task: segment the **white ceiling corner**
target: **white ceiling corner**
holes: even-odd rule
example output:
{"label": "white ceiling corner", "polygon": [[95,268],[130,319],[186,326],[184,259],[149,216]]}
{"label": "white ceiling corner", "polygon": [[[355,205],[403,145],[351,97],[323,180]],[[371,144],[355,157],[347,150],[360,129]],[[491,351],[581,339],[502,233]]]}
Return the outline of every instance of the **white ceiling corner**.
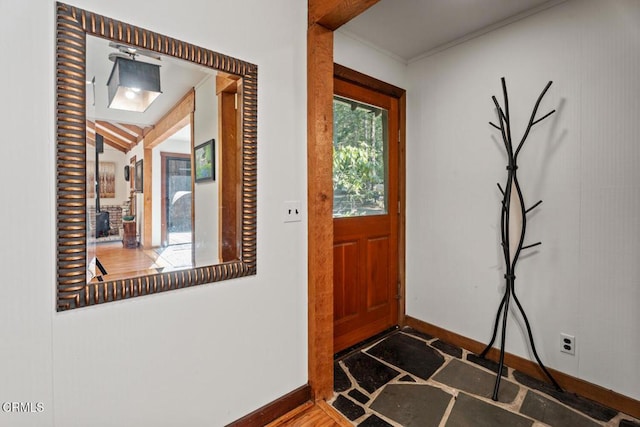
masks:
{"label": "white ceiling corner", "polygon": [[387,54],[395,59],[408,63],[434,52],[494,29],[561,3],[566,0],[382,0],[338,30],[348,36]]}

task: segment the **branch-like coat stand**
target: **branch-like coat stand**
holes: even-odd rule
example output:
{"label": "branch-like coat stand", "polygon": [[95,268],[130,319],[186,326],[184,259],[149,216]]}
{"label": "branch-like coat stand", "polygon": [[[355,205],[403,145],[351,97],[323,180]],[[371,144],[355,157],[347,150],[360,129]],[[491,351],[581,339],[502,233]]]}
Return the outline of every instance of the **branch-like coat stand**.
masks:
{"label": "branch-like coat stand", "polygon": [[498,112],[499,126],[490,121],[490,125],[500,130],[508,158],[507,172],[507,181],[504,189],[498,184],[500,190],[503,196],[501,211],[501,242],[506,268],[506,288],[496,316],[491,340],[479,357],[485,357],[495,341],[500,320],[502,314],[500,355],[498,371],[493,393],[492,399],[497,402],[504,361],[506,331],[510,300],[513,298],[525,322],[532,351],[541,369],[556,388],[561,391],[562,389],[540,360],[536,350],[530,324],[524,310],[515,293],[515,270],[521,251],[540,245],[540,242],[524,246],[524,240],[526,229],[526,215],[541,204],[541,200],[527,209],[524,203],[516,172],[518,168],[517,161],[518,155],[532,127],[555,112],[555,109],[538,119],[535,118],[540,103],[553,81],[549,81],[537,100],[525,132],[514,152],[511,133],[508,98],[505,79],[501,79],[504,98],[504,110],[493,95],[492,99]]}

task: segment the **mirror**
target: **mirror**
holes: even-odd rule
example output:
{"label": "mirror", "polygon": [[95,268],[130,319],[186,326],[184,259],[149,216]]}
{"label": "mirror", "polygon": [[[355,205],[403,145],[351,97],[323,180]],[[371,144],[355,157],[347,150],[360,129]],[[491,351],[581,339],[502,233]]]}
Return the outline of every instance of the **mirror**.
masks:
{"label": "mirror", "polygon": [[[256,274],[256,151],[257,69],[255,65],[58,2],[57,7],[56,86],[58,271],[57,302],[59,311]],[[146,89],[147,104],[142,104]]]}

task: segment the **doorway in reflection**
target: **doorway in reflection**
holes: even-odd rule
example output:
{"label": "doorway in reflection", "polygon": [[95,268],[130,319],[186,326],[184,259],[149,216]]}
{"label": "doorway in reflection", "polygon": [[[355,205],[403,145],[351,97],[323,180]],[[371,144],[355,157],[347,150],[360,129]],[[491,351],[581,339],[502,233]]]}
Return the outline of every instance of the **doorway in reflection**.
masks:
{"label": "doorway in reflection", "polygon": [[189,155],[174,153],[163,153],[163,161],[162,165],[163,169],[163,188],[162,195],[164,203],[163,212],[163,246],[180,245],[190,245],[192,241],[191,164],[191,160]]}

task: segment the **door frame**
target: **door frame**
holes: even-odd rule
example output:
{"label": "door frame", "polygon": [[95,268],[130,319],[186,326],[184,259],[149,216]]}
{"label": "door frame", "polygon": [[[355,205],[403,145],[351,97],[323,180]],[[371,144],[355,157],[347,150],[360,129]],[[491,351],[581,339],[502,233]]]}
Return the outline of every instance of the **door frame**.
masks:
{"label": "door frame", "polygon": [[406,128],[406,98],[404,90],[333,63],[333,31],[374,4],[379,0],[308,0],[307,65],[307,173],[308,221],[308,373],[312,396],[315,401],[326,400],[333,395],[333,211],[332,159],[333,155],[333,81],[334,75],[357,84],[369,87],[399,99],[399,129],[398,172],[399,176],[398,261],[398,270],[400,293],[398,312],[398,324],[403,325],[405,314],[405,209],[406,168],[405,163]]}
{"label": "door frame", "polygon": [[[166,163],[168,159],[187,159],[191,160],[191,153],[160,152],[161,162],[161,190],[160,194],[161,200],[161,247],[166,240],[168,247],[168,230],[167,203],[166,194],[167,190],[166,186],[167,172],[167,167]],[[193,209],[192,207],[191,222],[192,237],[193,235],[193,230],[194,226],[193,221]]]}

